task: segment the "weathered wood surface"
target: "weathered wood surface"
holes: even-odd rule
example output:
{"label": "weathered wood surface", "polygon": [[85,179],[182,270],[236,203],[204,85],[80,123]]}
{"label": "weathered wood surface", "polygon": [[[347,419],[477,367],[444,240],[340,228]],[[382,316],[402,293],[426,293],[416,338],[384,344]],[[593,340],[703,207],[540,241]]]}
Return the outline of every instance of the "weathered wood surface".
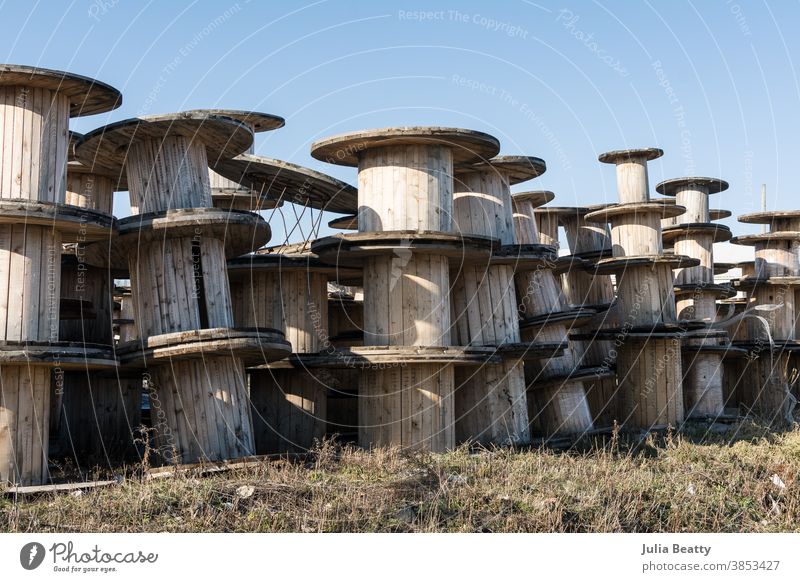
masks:
{"label": "weathered wood surface", "polygon": [[49,433],[50,393],[51,365],[5,365],[0,367],[0,379],[3,388],[0,392],[0,482],[6,482],[18,485],[41,485],[49,479],[47,457]]}
{"label": "weathered wood surface", "polygon": [[461,164],[474,163],[491,159],[499,153],[500,145],[497,139],[485,133],[467,129],[436,127],[400,127],[358,131],[337,135],[317,141],[311,145],[311,155],[316,159],[334,164],[358,166],[365,152],[377,149],[390,148],[397,146],[410,149],[416,146],[442,148],[452,151],[451,158]]}
{"label": "weathered wood surface", "polygon": [[241,361],[231,356],[207,356],[199,360],[190,361],[175,359],[168,365],[152,366],[145,386],[151,395],[151,413],[156,434],[156,444],[162,460],[169,464],[206,460],[213,461],[253,455],[255,448],[246,379]]}
{"label": "weathered wood surface", "polygon": [[[225,210],[214,208],[198,208],[194,209],[183,209],[144,215],[135,215],[119,221],[119,234],[108,241],[87,245],[84,250],[85,261],[90,265],[113,269],[121,279],[129,272],[130,260],[138,256],[147,245],[164,245],[168,238],[192,240],[199,243],[213,238],[223,242],[226,258],[238,257],[251,252],[267,242],[272,234],[267,222],[255,213],[236,210]],[[187,263],[191,272],[193,263]]]}
{"label": "weathered wood surface", "polygon": [[[169,187],[171,177],[181,184],[189,184],[203,180],[208,188],[208,163],[215,163],[221,159],[234,157],[244,152],[253,144],[253,133],[247,126],[230,118],[204,114],[184,112],[175,114],[146,116],[119,121],[88,132],[75,147],[75,157],[87,166],[102,168],[108,171],[119,172],[132,161],[141,170],[136,175],[137,179],[156,178],[145,164],[139,164],[135,156],[142,155],[156,162],[154,154],[162,142],[167,143],[167,150],[173,150],[176,146],[189,144],[202,145],[205,151],[201,154],[192,147],[176,157],[169,151],[165,151],[164,158],[173,160],[178,166],[167,167],[160,162],[150,167],[164,173],[156,180],[163,186]],[[134,185],[134,176],[128,175],[129,186],[141,193],[147,192],[146,182]],[[208,160],[201,170],[197,165],[201,158]],[[189,167],[196,169],[192,177],[185,176]],[[132,196],[132,204],[143,199],[140,195]],[[191,156],[185,159],[186,167],[181,165],[185,157],[191,150]],[[184,192],[176,192],[179,197]],[[138,143],[142,147],[135,148]]]}
{"label": "weathered wood surface", "polygon": [[4,494],[9,497],[28,496],[37,496],[45,494],[59,493],[63,493],[103,488],[118,485],[121,481],[113,480],[104,480],[100,481],[95,481],[41,485],[21,486],[15,486],[0,490],[0,494]]}
{"label": "weathered wood surface", "polygon": [[685,375],[683,385],[686,418],[713,418],[723,413],[725,406],[723,383],[723,375],[725,370],[723,366],[723,356],[719,353],[698,351],[694,352],[684,352],[682,363]]}
{"label": "weathered wood surface", "polygon": [[455,447],[454,369],[452,365],[428,364],[417,364],[405,366],[395,366],[380,370],[367,370],[362,374],[359,390],[359,444],[367,448],[386,446],[401,446],[405,448],[441,452]]}
{"label": "weathered wood surface", "polygon": [[78,342],[37,341],[23,340],[25,341],[0,341],[0,365],[6,366],[15,364],[24,365],[57,365],[65,370],[102,369],[112,369],[117,367],[117,361],[110,346]]}
{"label": "weathered wood surface", "polygon": [[210,356],[226,356],[241,359],[249,365],[257,365],[286,357],[291,352],[291,347],[279,330],[260,329],[256,330],[242,330],[230,328],[202,329],[185,332],[169,333],[150,337],[145,341],[137,340],[127,345],[120,345],[117,351],[123,363],[132,367],[160,364],[159,360],[169,363],[172,359],[191,360],[197,361]]}
{"label": "weathered wood surface", "polygon": [[250,374],[250,395],[252,410],[254,437],[257,454],[296,453],[304,453],[325,437],[327,425],[327,386],[325,370],[312,372],[301,370],[253,370]]}
{"label": "weathered wood surface", "polygon": [[[477,369],[455,368],[456,442],[474,441],[487,445],[528,444],[530,440],[524,369],[520,362],[505,362],[500,365],[486,365]],[[452,340],[455,345],[492,345],[520,343],[518,304],[515,289],[513,265],[495,263],[486,267],[465,265],[456,272],[451,291],[453,331]],[[498,238],[501,245],[515,245],[513,214],[510,185],[538,176],[545,171],[545,164],[536,158],[500,157],[480,165],[475,170],[458,172],[455,179],[454,228],[457,232]]]}
{"label": "weathered wood surface", "polygon": [[91,209],[77,207],[59,203],[32,202],[21,200],[0,200],[0,225],[25,225],[31,227],[39,226],[51,233],[58,233],[63,243],[88,242],[107,239],[111,236],[114,225],[114,219],[110,215]]}
{"label": "weathered wood surface", "polygon": [[111,215],[113,208],[113,194],[117,189],[124,190],[114,178],[84,171],[76,171],[76,166],[88,171],[88,168],[77,162],[69,162],[67,173],[65,204],[74,206],[93,209]]}
{"label": "weathered wood surface", "polygon": [[358,181],[358,200],[359,232],[378,232],[387,231],[452,232],[453,200],[453,150],[449,146],[425,145],[400,145],[366,150],[360,154]]}
{"label": "weathered wood surface", "polygon": [[91,310],[87,316],[69,320],[60,319],[59,339],[63,341],[85,342],[109,345],[113,345],[112,300],[112,283],[106,270],[92,267],[80,262],[76,255],[63,255],[61,263],[61,282],[60,297],[83,301]]}
{"label": "weathered wood surface", "polygon": [[294,353],[314,353],[320,350],[328,336],[327,325],[328,317],[327,274],[295,267],[280,268],[279,263],[277,268],[263,268],[254,264],[252,270],[231,277],[233,316],[236,327],[275,328],[283,331]]}
{"label": "weathered wood surface", "polygon": [[0,66],[0,87],[19,87],[56,92],[60,95],[65,97],[69,111],[69,117],[87,116],[110,111],[120,106],[122,102],[122,97],[119,91],[108,85],[99,81],[67,72],[36,67],[4,64]]}
{"label": "weathered wood surface", "polygon": [[281,128],[285,126],[285,119],[280,116],[256,111],[229,109],[215,109],[197,109],[187,111],[191,114],[217,116],[231,118],[245,125],[254,133],[260,133]]}
{"label": "weathered wood surface", "polygon": [[684,402],[682,382],[683,377],[680,342],[679,338],[650,338],[643,341],[629,339],[618,349],[617,368],[619,387],[619,425],[634,429],[650,430],[670,426],[677,427],[684,419]]}
{"label": "weathered wood surface", "polygon": [[746,361],[745,373],[742,382],[737,385],[736,392],[739,399],[740,406],[755,413],[772,425],[778,427],[785,427],[790,425],[791,413],[795,404],[791,395],[789,383],[788,369],[790,358],[789,352],[782,352],[776,353],[765,350],[754,359]]}
{"label": "weathered wood surface", "polygon": [[226,178],[249,189],[255,198],[289,202],[332,212],[352,213],[358,211],[358,193],[353,186],[317,171],[284,161],[248,154],[242,154],[234,158],[221,160],[212,166],[214,170]]}
{"label": "weathered wood surface", "polygon": [[656,148],[643,148],[641,149],[615,150],[601,154],[598,158],[601,163],[616,164],[617,189],[619,196],[620,204],[649,202],[649,182],[647,168],[647,162],[663,156],[663,151]]}
{"label": "weathered wood surface", "polygon": [[354,215],[349,215],[336,218],[329,221],[328,225],[330,228],[344,230],[358,230],[358,214]]}
{"label": "weathered wood surface", "polygon": [[0,199],[21,199],[37,202],[59,203],[64,201],[65,172],[68,143],[69,98],[52,90],[26,85],[6,85],[8,77],[0,67],[0,129],[4,142],[4,154],[0,168]]}
{"label": "weathered wood surface", "polygon": [[447,258],[437,255],[423,255],[407,252],[394,256],[386,255],[369,257],[364,266],[364,342],[366,346],[450,346],[451,312],[448,293],[450,288],[449,265]]}
{"label": "weathered wood surface", "polygon": [[403,265],[406,257],[431,255],[443,258],[454,268],[471,263],[488,263],[497,247],[496,240],[485,237],[466,236],[450,233],[400,231],[402,232],[387,232],[343,233],[315,240],[311,246],[311,251],[319,256],[323,261],[347,267],[363,267],[375,256],[391,257],[398,260],[397,266]]}
{"label": "weathered wood surface", "polygon": [[25,341],[58,341],[60,303],[59,297],[61,270],[60,266],[61,246],[61,234],[40,226],[29,226],[22,224],[0,224],[0,323],[0,340]]}
{"label": "weathered wood surface", "polygon": [[78,464],[88,458],[104,462],[121,462],[133,458],[136,452],[134,442],[136,431],[141,424],[142,376],[132,378],[102,375],[85,371],[64,372],[62,404],[55,410],[60,415],[59,432],[50,439],[56,438],[62,455],[75,459]]}
{"label": "weathered wood surface", "polygon": [[506,362],[498,365],[485,365],[477,368],[455,367],[455,434],[456,442],[474,442],[488,446],[517,445],[530,443],[530,436],[524,371],[522,363]]}

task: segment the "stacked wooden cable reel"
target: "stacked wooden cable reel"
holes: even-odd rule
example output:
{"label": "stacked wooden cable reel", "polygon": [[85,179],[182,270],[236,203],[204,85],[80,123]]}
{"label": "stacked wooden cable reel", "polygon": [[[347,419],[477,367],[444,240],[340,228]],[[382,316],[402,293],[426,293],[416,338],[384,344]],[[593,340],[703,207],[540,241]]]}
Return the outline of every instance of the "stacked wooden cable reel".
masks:
{"label": "stacked wooden cable reel", "polygon": [[[713,278],[733,266],[714,262],[713,245],[732,237],[728,228],[714,222],[731,214],[709,208],[709,196],[728,188],[723,180],[693,177],[668,180],[655,187],[667,199],[650,199],[647,162],[663,155],[658,149],[618,150],[599,157],[617,168],[618,205],[552,206],[553,192],[511,190],[545,172],[545,162],[537,157],[500,155],[499,141],[476,130],[437,127],[402,127],[347,133],[315,142],[310,151],[316,160],[357,169],[358,188],[318,171],[255,153],[254,136],[284,126],[279,116],[249,111],[212,109],[127,119],[81,135],[69,133],[69,117],[110,111],[122,102],[119,92],[99,82],[63,72],[7,65],[0,67],[0,124],[5,139],[0,173],[0,329],[0,480],[21,487],[51,481],[50,462],[67,458],[80,474],[98,463],[113,467],[149,452],[148,462],[178,464],[215,462],[255,455],[305,454],[325,437],[356,441],[364,448],[389,446],[440,453],[458,445],[517,446],[575,440],[619,427],[638,432],[680,427],[685,422],[731,420],[732,406],[784,428],[794,420],[793,367],[798,346],[797,301],[800,290],[800,211],[760,212],[739,217],[741,222],[771,225],[768,233],[735,237],[731,242],[755,247],[755,261],[744,266],[732,289]],[[114,191],[129,191],[132,215],[118,220],[111,215]],[[271,228],[262,211],[285,222],[286,239],[270,247]],[[318,238],[324,211],[340,214],[328,226],[353,232]],[[568,247],[559,255],[562,228]],[[287,205],[296,215],[286,222]]]}
{"label": "stacked wooden cable reel", "polygon": [[733,343],[748,350],[748,359],[743,380],[738,386],[737,394],[740,406],[753,411],[777,427],[792,426],[792,412],[796,405],[796,399],[791,392],[790,375],[792,356],[800,347],[798,332],[797,293],[800,288],[800,264],[798,260],[800,244],[800,211],[774,211],[739,215],[739,222],[770,225],[768,232],[735,237],[732,241],[736,244],[754,246],[756,260],[734,285],[745,293],[749,306],[770,306],[770,310],[762,313],[762,319],[750,319],[744,329],[744,336]]}
{"label": "stacked wooden cable reel", "polygon": [[122,103],[119,92],[103,83],[77,75],[25,66],[3,65],[0,69],[0,91],[3,97],[0,118],[4,136],[3,163],[0,167],[0,271],[4,280],[0,314],[1,339],[0,354],[0,377],[2,388],[0,407],[0,481],[33,486],[47,481],[51,388],[51,375],[62,390],[65,372],[115,368],[117,359],[107,345],[86,345],[60,340],[61,245],[107,238],[113,227],[111,215],[89,209],[66,205],[66,175],[70,118],[110,111]]}
{"label": "stacked wooden cable reel", "polygon": [[615,164],[620,202],[586,214],[586,220],[608,221],[611,227],[612,257],[598,259],[593,268],[596,274],[615,273],[617,278],[617,306],[621,326],[615,330],[604,330],[603,335],[611,334],[620,345],[617,351],[618,389],[618,423],[629,428],[648,430],[656,428],[675,427],[684,421],[681,350],[682,337],[690,322],[680,322],[676,311],[673,270],[697,266],[698,260],[676,254],[664,255],[661,221],[670,214],[681,215],[685,209],[679,205],[668,206],[650,200],[647,162],[663,155],[661,149],[646,149],[613,151],[600,156],[600,162]]}

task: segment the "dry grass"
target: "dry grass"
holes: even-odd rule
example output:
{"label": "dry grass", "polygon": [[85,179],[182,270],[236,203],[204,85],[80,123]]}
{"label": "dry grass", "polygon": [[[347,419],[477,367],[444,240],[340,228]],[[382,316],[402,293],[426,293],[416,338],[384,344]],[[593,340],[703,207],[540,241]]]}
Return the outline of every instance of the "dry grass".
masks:
{"label": "dry grass", "polygon": [[687,434],[639,443],[612,438],[565,452],[542,449],[522,451],[501,450],[472,452],[465,448],[444,455],[406,454],[396,450],[365,451],[325,443],[304,461],[279,460],[256,467],[205,477],[182,476],[147,482],[133,475],[118,487],[88,491],[82,495],[48,494],[34,499],[0,500],[0,531],[102,532],[228,532],[664,532],[689,531],[730,532],[800,532],[800,431],[771,436],[750,424],[731,434]]}

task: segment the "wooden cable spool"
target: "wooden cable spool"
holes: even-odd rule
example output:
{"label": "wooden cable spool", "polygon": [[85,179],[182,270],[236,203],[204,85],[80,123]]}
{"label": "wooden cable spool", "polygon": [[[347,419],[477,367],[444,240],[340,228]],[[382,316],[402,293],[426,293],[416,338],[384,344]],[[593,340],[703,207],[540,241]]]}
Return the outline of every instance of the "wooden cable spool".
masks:
{"label": "wooden cable spool", "polygon": [[[577,359],[571,346],[560,356],[545,359],[526,365],[526,380],[528,387],[528,412],[532,425],[546,436],[561,436],[581,434],[593,428],[592,416],[582,381],[571,378],[577,366]],[[522,339],[532,342],[561,342],[567,340],[568,324],[573,319],[561,319],[557,314],[571,311],[554,274],[551,267],[517,275],[516,281],[519,309],[528,318],[547,317],[543,325],[523,328]],[[542,242],[536,217],[536,208],[553,198],[550,192],[533,191],[512,195],[516,236],[519,243]],[[558,241],[557,233],[551,233],[551,238]]]}
{"label": "wooden cable spool", "polygon": [[[227,116],[191,112],[172,115],[149,116],[111,124],[88,133],[74,149],[77,160],[114,171],[125,169],[134,216],[124,222],[131,234],[125,235],[121,224],[121,236],[111,242],[117,247],[130,237],[138,243],[127,253],[137,328],[137,343],[120,350],[126,365],[146,368],[146,387],[150,394],[159,451],[165,461],[181,463],[235,458],[252,454],[255,450],[243,359],[259,358],[281,359],[291,350],[279,331],[255,332],[235,329],[226,264],[226,235],[232,228],[231,213],[223,212],[216,218],[211,195],[208,168],[210,163],[239,155],[252,145],[253,135],[249,127]],[[242,252],[251,251],[270,235],[261,216],[240,212]],[[248,232],[262,232],[246,245]]]}
{"label": "wooden cable spool", "polygon": [[[314,257],[288,256],[277,254],[258,254],[229,261],[228,266],[235,324],[241,327],[276,327],[284,332],[294,354],[316,354],[331,347],[328,330],[328,279],[338,275],[345,275],[344,270],[321,263]],[[269,454],[306,451],[325,436],[327,428],[327,401],[331,374],[326,370],[314,370],[299,368],[271,368],[263,366],[249,369],[250,388],[256,449],[258,454]]]}
{"label": "wooden cable spool", "polygon": [[[361,238],[350,242],[346,259],[358,255],[359,244],[363,252],[364,286],[364,344],[368,347],[392,346],[398,348],[447,347],[450,343],[451,318],[449,297],[451,256],[457,255],[460,247],[467,248],[463,241],[448,242],[447,237],[455,233],[453,226],[453,167],[489,160],[499,152],[499,144],[495,138],[476,131],[434,127],[404,127],[350,133],[321,140],[312,145],[311,154],[317,159],[337,164],[358,167],[358,225]],[[419,360],[404,364],[401,354],[394,369],[366,370],[362,377],[359,396],[360,442],[363,446],[392,445],[437,451],[455,446],[454,413],[454,365],[449,363],[422,364]],[[379,243],[378,232],[387,236]],[[489,258],[494,244],[487,248]],[[392,237],[391,232],[400,232],[400,236]],[[335,252],[334,259],[345,256]]]}
{"label": "wooden cable spool", "polygon": [[587,214],[585,219],[610,222],[613,258],[599,260],[595,268],[596,272],[616,270],[617,284],[617,307],[623,328],[632,327],[650,329],[645,335],[624,334],[617,351],[619,423],[631,428],[648,430],[669,425],[676,426],[685,419],[682,386],[681,340],[679,336],[670,337],[671,326],[678,321],[675,302],[673,269],[696,265],[698,261],[678,255],[665,256],[662,237],[662,220],[683,214],[686,209],[679,204],[668,205],[650,200],[647,161],[661,157],[663,151],[653,148],[609,152],[599,156],[599,162],[615,164],[620,204],[606,207]]}
{"label": "wooden cable spool", "polygon": [[[61,276],[60,261],[62,241],[74,242],[86,233],[88,238],[108,236],[113,225],[110,218],[104,223],[95,213],[66,206],[66,173],[70,118],[109,111],[121,105],[121,95],[116,89],[92,79],[59,71],[14,65],[0,65],[0,129],[4,136],[4,156],[0,171],[0,277],[4,291],[0,295],[0,320],[2,348],[2,402],[0,406],[0,481],[20,485],[36,485],[46,482],[51,400],[51,375],[54,368],[58,368]],[[95,362],[87,353],[86,362]]]}
{"label": "wooden cable spool", "polygon": [[[686,209],[675,225],[662,229],[664,243],[672,242],[675,254],[699,259],[699,265],[675,270],[677,315],[680,319],[712,321],[716,320],[717,300],[731,296],[730,287],[714,284],[713,243],[728,241],[731,237],[730,228],[711,222],[709,196],[727,190],[728,183],[718,179],[702,177],[686,177],[667,180],[658,184],[655,189],[662,195],[674,197],[677,205]],[[727,335],[709,337],[702,334],[687,334],[683,354],[685,411],[687,418],[716,418],[723,414],[725,406],[723,356],[715,347],[728,343]]]}
{"label": "wooden cable spool", "polygon": [[[530,443],[530,434],[523,363],[519,361],[509,361],[496,365],[487,364],[476,369],[460,367],[455,370],[456,441],[461,442],[477,442],[487,446]],[[456,169],[454,200],[454,229],[462,234],[492,237],[509,246],[515,244],[513,213],[510,186],[537,177],[545,171],[545,163],[538,158],[518,156],[500,156],[489,161]],[[486,266],[466,266],[455,273],[452,291],[453,329],[452,341],[457,345],[494,346],[521,343],[517,300],[514,283],[514,267],[510,264],[490,264]]]}
{"label": "wooden cable spool", "polygon": [[[584,216],[594,208],[574,208],[562,214],[559,219],[565,230],[571,256],[600,258],[611,254],[611,238],[608,223],[587,221]],[[615,300],[612,278],[606,275],[592,275],[588,270],[575,268],[566,272],[562,280],[562,289],[566,300],[571,307],[576,308],[584,306],[601,309],[609,309]],[[617,386],[615,374],[585,379],[583,382],[595,428],[610,427],[617,416]],[[599,367],[612,371],[615,364],[613,341],[597,338],[586,340],[573,340],[571,344],[580,367],[584,369]],[[578,329],[579,333],[589,333],[593,330],[613,326],[616,318],[603,311],[599,322],[593,321],[587,326]]]}

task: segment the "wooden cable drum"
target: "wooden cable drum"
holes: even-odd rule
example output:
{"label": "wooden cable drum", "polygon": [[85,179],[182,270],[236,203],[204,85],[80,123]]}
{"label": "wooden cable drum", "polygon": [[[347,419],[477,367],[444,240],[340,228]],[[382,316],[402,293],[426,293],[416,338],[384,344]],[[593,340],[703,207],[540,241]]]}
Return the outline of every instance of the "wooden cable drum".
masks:
{"label": "wooden cable drum", "polygon": [[[127,378],[81,370],[64,372],[59,386],[56,382],[51,399],[51,442],[54,446],[54,453],[75,458],[76,464],[82,458],[124,461],[134,453],[134,430],[140,425],[142,386],[141,378]],[[61,296],[84,302],[91,306],[91,313],[82,309],[77,318],[61,322],[59,339],[77,342],[89,342],[108,346],[110,351],[114,343],[113,328],[113,283],[109,269],[90,266],[85,261],[83,244],[78,244],[62,257]],[[111,216],[114,190],[127,188],[111,175],[96,173],[77,161],[70,161],[67,168],[67,203],[85,209],[90,209]],[[81,138],[73,133],[72,138]]]}
{"label": "wooden cable drum", "polygon": [[454,163],[460,165],[489,160],[499,152],[499,143],[495,138],[484,133],[464,129],[433,127],[403,127],[353,132],[324,139],[312,144],[311,153],[316,159],[336,164],[359,167],[358,199],[359,215],[359,228],[360,232],[400,230],[451,232],[452,228],[453,183]]}
{"label": "wooden cable drum", "polygon": [[321,140],[312,145],[311,152],[314,158],[339,165],[358,166],[358,234],[330,237],[312,243],[312,250],[324,260],[340,264],[364,265],[364,348],[409,350],[397,360],[407,362],[400,370],[366,370],[360,385],[360,441],[363,446],[395,445],[439,452],[455,445],[453,394],[455,382],[452,361],[463,361],[467,354],[454,355],[454,360],[421,358],[412,351],[449,349],[451,322],[449,291],[451,266],[473,261],[487,263],[498,243],[495,239],[460,236],[453,228],[454,168],[491,159],[499,152],[499,143],[493,136],[470,130],[435,127],[404,127],[354,132]]}
{"label": "wooden cable drum", "polygon": [[510,187],[539,176],[544,173],[546,166],[543,160],[528,156],[499,156],[485,162],[456,168],[454,192],[454,230],[465,235],[478,235],[499,239],[501,245],[515,245],[512,205]]}
{"label": "wooden cable drum", "polygon": [[779,351],[761,350],[756,358],[745,360],[742,381],[735,387],[739,405],[757,415],[772,425],[778,428],[786,428],[792,425],[792,413],[796,403],[791,393],[789,382],[788,369],[791,356],[791,352],[784,350]]}
{"label": "wooden cable drum", "polygon": [[539,237],[542,244],[553,246],[560,249],[559,234],[559,226],[563,225],[577,210],[572,207],[556,207],[544,206],[536,209],[534,213],[539,231]]}
{"label": "wooden cable drum", "polygon": [[184,208],[211,207],[212,203],[208,166],[241,154],[253,144],[253,133],[245,124],[228,117],[188,112],[168,115],[146,116],[113,123],[87,133],[75,147],[75,158],[87,166],[119,174],[126,170],[132,210],[135,214]]}
{"label": "wooden cable drum", "polygon": [[541,244],[539,228],[535,218],[535,209],[553,200],[555,195],[549,191],[526,191],[528,192],[515,193],[512,197],[514,225],[516,240],[519,244]]}
{"label": "wooden cable drum", "polygon": [[212,166],[213,170],[230,180],[248,188],[256,199],[256,207],[261,207],[261,200],[284,201],[331,212],[354,213],[358,211],[358,194],[353,186],[317,171],[287,162],[248,154],[243,154],[231,159],[222,159]]}
{"label": "wooden cable drum", "polygon": [[[268,369],[291,368],[309,369],[314,368],[353,369],[365,370],[417,364],[436,364],[473,367],[501,363],[505,358],[502,348],[493,346],[377,346],[365,346],[360,345],[339,349],[329,349],[313,354],[294,353],[285,360],[263,365]],[[546,346],[548,354],[559,353],[563,346],[550,343]]]}
{"label": "wooden cable drum", "polygon": [[[75,365],[71,350],[58,343],[61,278],[60,260],[62,243],[107,238],[113,227],[113,217],[66,205],[66,169],[69,146],[69,118],[109,111],[119,106],[122,97],[116,89],[92,79],[60,71],[14,65],[0,65],[0,129],[4,136],[4,157],[0,169],[0,279],[4,290],[0,295],[0,328],[3,398],[0,414],[0,480],[19,485],[43,484],[47,479],[51,370],[60,365],[59,356],[64,354],[63,370]],[[95,349],[86,350],[85,366],[103,365],[95,361]],[[105,362],[116,367],[116,361],[111,354]]]}
{"label": "wooden cable drum", "polygon": [[21,224],[31,230],[37,229],[52,237],[58,234],[62,243],[89,242],[110,238],[115,226],[115,219],[107,213],[61,203],[35,202],[24,200],[0,200],[0,229],[8,229]]}
{"label": "wooden cable drum", "polygon": [[[528,386],[528,414],[533,428],[547,436],[580,434],[593,428],[592,419],[583,385],[579,380],[568,379],[555,385],[550,385],[540,390],[535,390],[537,381],[555,377],[568,377],[578,365],[573,351],[569,348],[560,356],[526,364],[525,369],[526,382]],[[544,317],[545,321],[534,327],[525,326],[522,333],[523,340],[534,342],[560,342],[567,339],[567,321],[558,317],[558,313],[569,312],[560,287],[552,270],[544,268],[532,272],[519,274],[516,278],[517,298],[520,312],[527,318]],[[541,239],[535,213],[537,207],[552,199],[551,193],[544,191],[534,191],[513,195],[515,234],[519,243],[539,243]]]}
{"label": "wooden cable drum", "polygon": [[643,202],[612,205],[590,212],[586,216],[587,220],[610,223],[611,227],[612,248],[614,256],[632,255],[663,254],[663,247],[661,228],[661,222],[664,217],[678,215],[683,212],[684,208],[677,205],[668,206],[655,202]]}
{"label": "wooden cable drum", "polygon": [[737,218],[738,222],[753,224],[763,224],[770,225],[771,231],[800,231],[800,210],[783,210],[781,211],[767,211],[752,213],[741,215]]}
{"label": "wooden cable drum", "polygon": [[750,341],[779,341],[800,339],[797,335],[797,319],[798,307],[796,303],[797,290],[800,289],[800,277],[772,277],[765,279],[757,279],[753,278],[743,279],[734,282],[734,288],[747,291],[747,296],[757,305],[772,305],[776,308],[760,315],[768,324],[769,337],[761,320],[750,319],[746,321],[747,336]]}
{"label": "wooden cable drum", "polygon": [[117,108],[122,104],[122,96],[118,90],[97,80],[66,72],[29,66],[2,64],[0,68],[0,87],[17,87],[31,89],[39,89],[54,92],[66,98],[68,117],[77,117],[97,114],[107,112]]}
{"label": "wooden cable drum", "polygon": [[[571,256],[598,257],[611,254],[611,237],[607,222],[589,222],[585,215],[599,207],[573,208],[559,216],[559,220],[565,231]],[[571,308],[610,306],[616,300],[610,276],[592,274],[584,269],[568,269],[562,279],[562,289],[567,305]],[[611,426],[616,416],[616,376],[612,373],[602,376],[584,380],[584,386],[595,429]],[[583,368],[603,367],[610,370],[615,364],[612,341],[594,338],[587,341],[573,340],[571,344],[576,361]],[[589,334],[596,325],[593,320],[578,330]],[[609,327],[610,324],[601,323],[599,327]]]}
{"label": "wooden cable drum", "polygon": [[637,203],[645,203],[650,201],[647,162],[663,156],[663,150],[656,148],[642,148],[638,149],[615,150],[601,154],[598,158],[601,163],[615,164],[617,169],[616,173],[618,194],[620,204]]}
{"label": "wooden cable drum", "polygon": [[610,223],[614,257],[599,259],[592,268],[595,273],[615,273],[617,286],[617,310],[624,322],[623,329],[643,329],[645,334],[626,333],[626,340],[617,351],[619,422],[628,427],[647,430],[677,424],[685,418],[682,385],[681,340],[678,336],[669,337],[671,328],[679,326],[675,299],[673,269],[698,266],[701,260],[676,254],[664,255],[661,221],[686,214],[680,198],[675,205],[650,200],[647,162],[664,154],[659,148],[644,149],[614,151],[599,156],[600,162],[615,164],[620,204],[608,206],[585,215],[587,219]]}
{"label": "wooden cable drum", "polygon": [[597,255],[612,249],[610,230],[607,221],[594,222],[585,218],[588,213],[605,207],[606,205],[584,207],[574,207],[559,215],[559,220],[565,231],[568,246],[571,254],[576,256]]}
{"label": "wooden cable drum", "polygon": [[[487,365],[476,370],[457,367],[455,374],[455,403],[456,413],[455,430],[457,442],[475,442],[487,445],[525,444],[530,442],[524,370],[521,362],[508,361],[498,365]],[[454,231],[465,234],[497,238],[505,249],[515,244],[513,213],[510,186],[537,177],[545,171],[545,163],[538,158],[519,156],[501,156],[480,164],[456,169],[454,198]],[[453,333],[451,340],[457,345],[491,346],[520,343],[518,304],[514,283],[514,263],[496,263],[487,266],[465,265],[456,272],[452,287]]]}
{"label": "wooden cable drum", "polygon": [[208,170],[209,164],[241,154],[252,145],[252,128],[230,117],[191,112],[127,120],[102,127],[85,135],[75,146],[75,157],[86,165],[126,174],[134,216],[120,222],[120,235],[112,240],[111,262],[128,260],[139,344],[120,349],[121,360],[130,368],[144,367],[155,416],[156,441],[162,461],[189,462],[234,458],[252,454],[255,450],[243,361],[267,361],[287,356],[291,349],[279,330],[236,330],[234,324],[226,260],[232,253],[249,253],[269,239],[269,226],[256,214],[213,209]]}
{"label": "wooden cable drum", "polygon": [[337,135],[317,141],[311,146],[311,155],[318,160],[340,165],[357,166],[364,153],[371,150],[397,146],[414,148],[419,145],[442,147],[453,151],[451,158],[459,163],[475,163],[492,159],[499,151],[499,143],[497,139],[487,134],[469,129],[438,127],[396,127],[358,131]]}
{"label": "wooden cable drum", "polygon": [[[714,286],[713,244],[730,240],[731,233],[728,227],[710,222],[709,196],[724,191],[728,188],[727,182],[715,178],[697,177],[686,177],[667,180],[657,185],[656,190],[662,194],[675,197],[676,203],[686,209],[677,225],[664,228],[662,232],[664,244],[673,243],[675,255],[694,257],[701,262],[698,266],[679,269],[675,272],[676,285],[687,292],[693,286],[703,286],[688,293],[681,293],[677,306],[679,317],[715,320],[717,294],[713,288],[704,286]],[[687,414],[717,415],[722,413],[724,404],[722,394],[721,361],[716,361],[714,356],[704,355],[690,362],[699,368],[696,372],[689,366],[686,371],[684,386],[687,402]],[[712,411],[710,403],[714,403],[717,409]],[[702,392],[704,397],[696,396]]]}
{"label": "wooden cable drum", "polygon": [[[228,265],[235,323],[239,326],[256,328],[276,326],[283,331],[295,354],[315,354],[330,347],[328,328],[328,277],[339,269],[312,258],[290,257],[274,254],[251,256],[233,260]],[[249,370],[250,399],[253,407],[253,426],[257,454],[269,454],[306,451],[325,435],[327,424],[327,403],[329,375],[315,370],[262,368]]]}
{"label": "wooden cable drum", "polygon": [[800,231],[774,231],[768,233],[736,236],[731,239],[731,244],[753,246],[755,257],[753,266],[754,274],[762,278],[800,275]]}
{"label": "wooden cable drum", "polygon": [[272,233],[267,222],[259,215],[251,212],[238,210],[225,210],[217,208],[178,209],[176,210],[136,215],[117,221],[117,231],[111,240],[89,244],[82,248],[84,261],[89,265],[110,269],[118,278],[126,278],[130,272],[130,260],[141,255],[148,248],[179,246],[183,254],[189,246],[187,258],[196,255],[203,247],[222,245],[225,258],[233,258],[248,254],[268,241]]}
{"label": "wooden cable drum", "polygon": [[66,193],[65,202],[68,205],[92,209],[109,215],[113,214],[113,195],[115,191],[128,191],[127,180],[124,173],[103,170],[102,168],[87,166],[76,159],[74,151],[78,143],[83,139],[83,135],[72,131],[69,133],[70,143],[68,155]]}

